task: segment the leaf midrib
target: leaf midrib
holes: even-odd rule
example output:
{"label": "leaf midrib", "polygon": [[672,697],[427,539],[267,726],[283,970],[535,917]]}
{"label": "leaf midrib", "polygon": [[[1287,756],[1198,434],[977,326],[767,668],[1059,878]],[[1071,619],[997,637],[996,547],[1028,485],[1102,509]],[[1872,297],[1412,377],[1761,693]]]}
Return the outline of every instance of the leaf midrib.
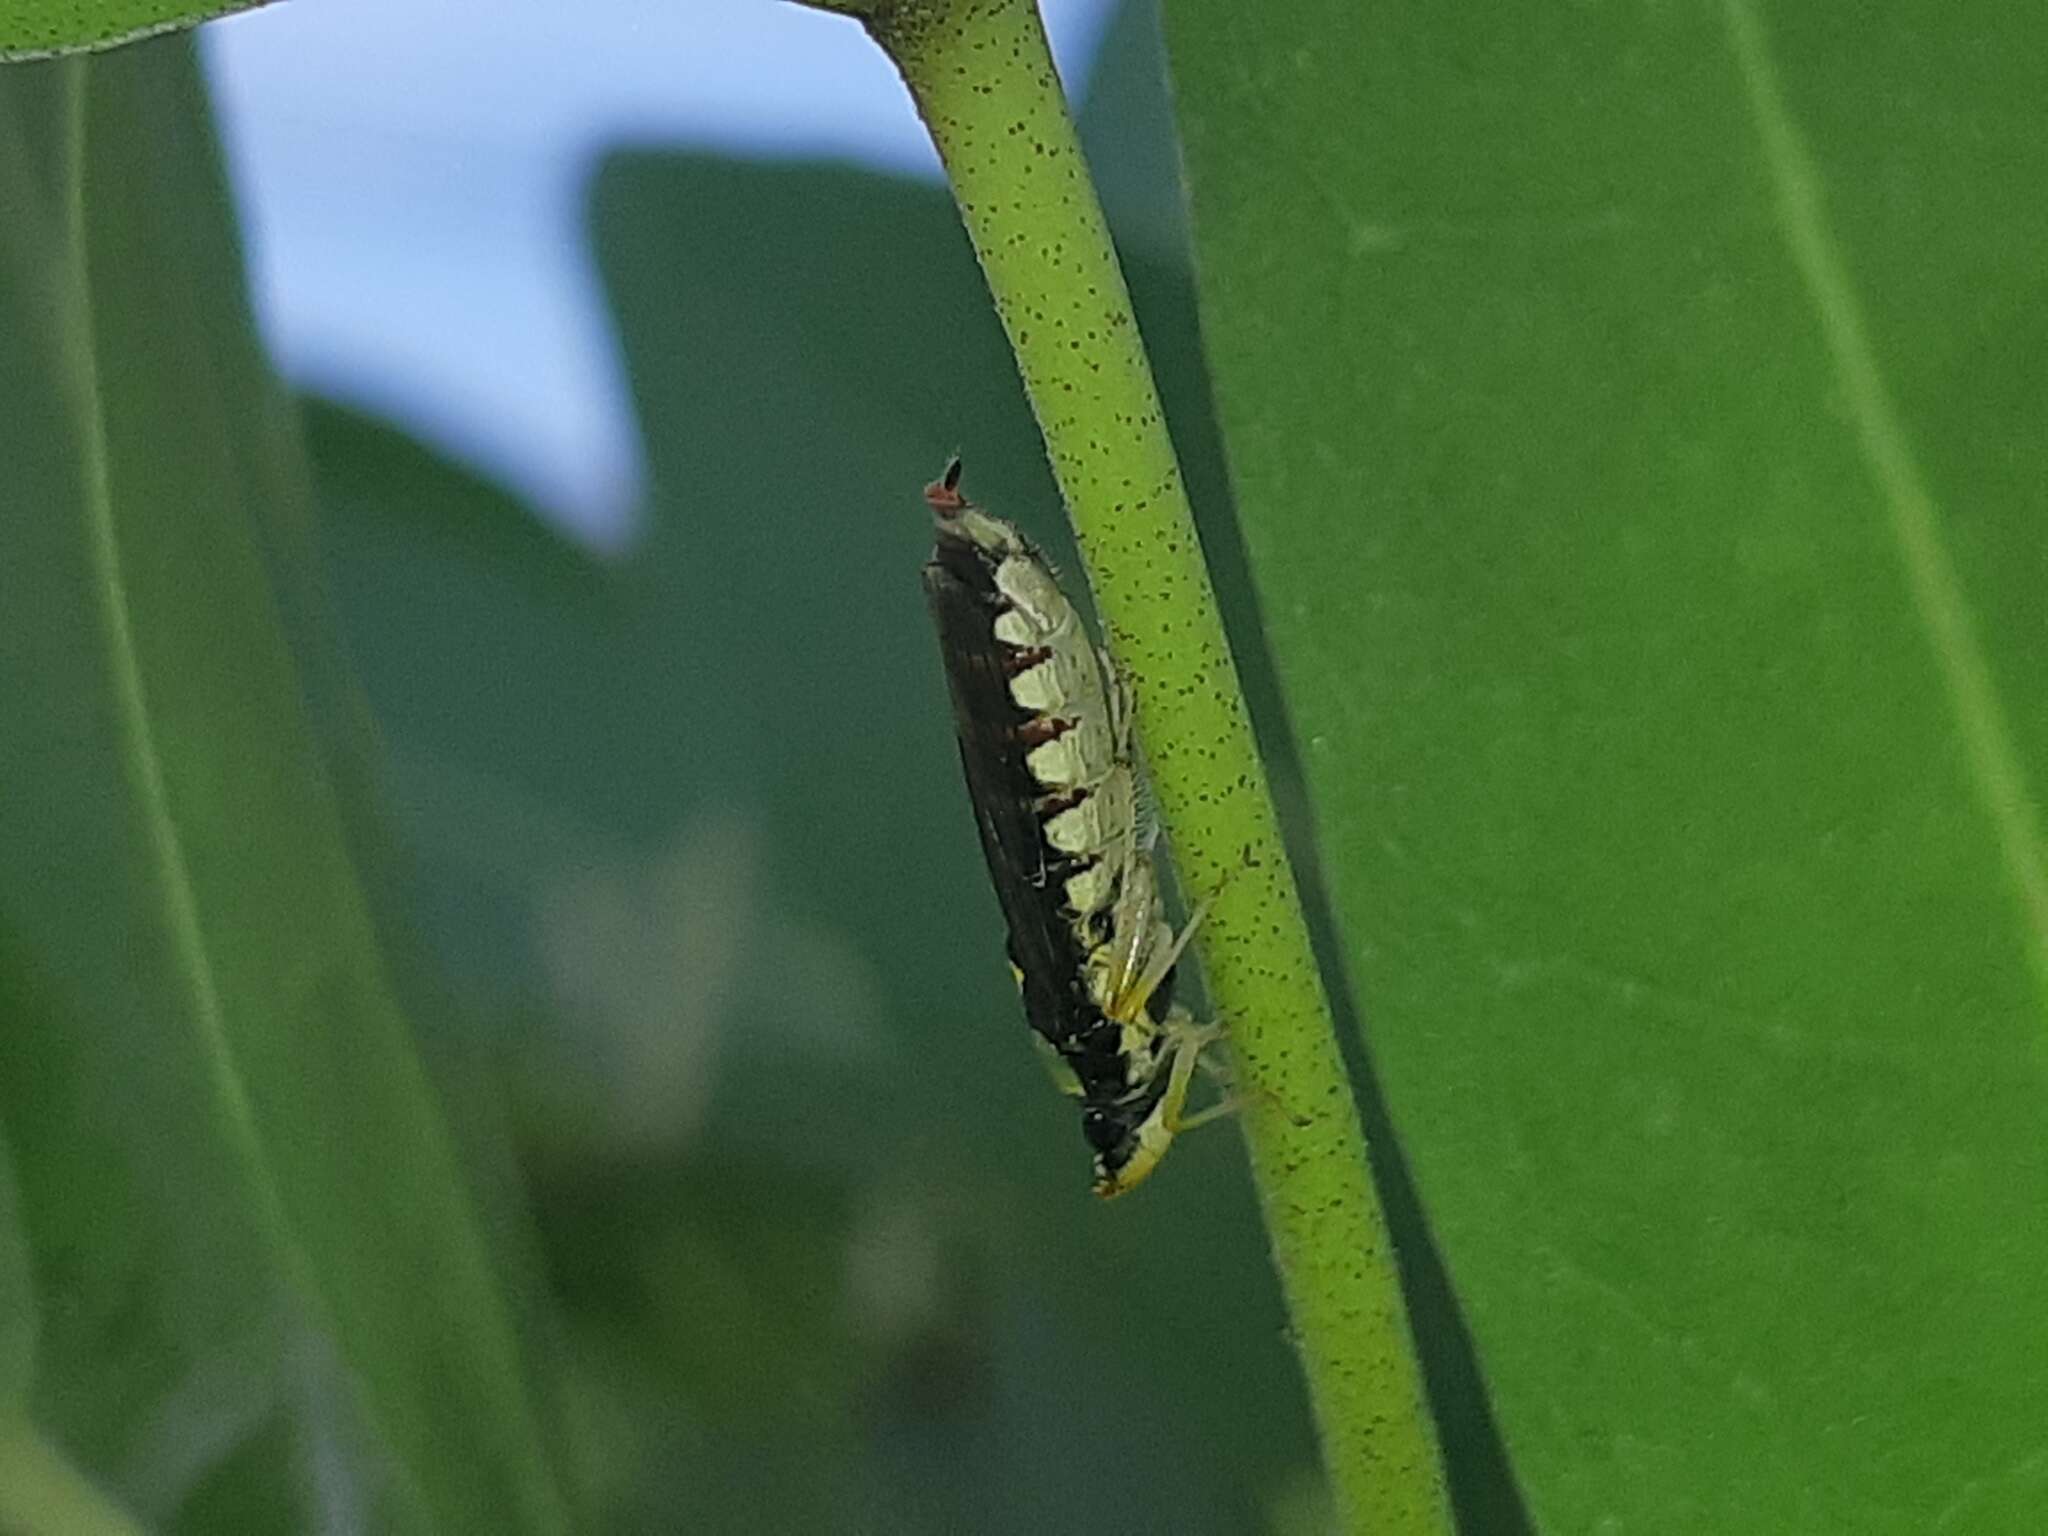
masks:
{"label": "leaf midrib", "polygon": [[256,1189],[280,1231],[285,1231],[281,1198],[266,1173],[247,1089],[234,1067],[221,1004],[185,853],[169,805],[169,796],[146,701],[115,524],[88,268],[84,180],[86,72],[75,64],[68,69],[68,163],[65,188],[67,232],[78,280],[68,285],[71,345],[66,349],[76,374],[84,485],[82,498],[102,631],[123,742],[124,769],[135,790],[180,974],[205,1043],[213,1076]]}
{"label": "leaf midrib", "polygon": [[1908,434],[1878,364],[1853,284],[1827,222],[1822,178],[1784,102],[1766,38],[1750,0],[1724,0],[1723,13],[1774,197],[1781,234],[1813,304],[1823,339],[1854,423],[1858,448],[1886,505],[1888,526],[1964,745],[1971,787],[1992,825],[2002,864],[2021,911],[2024,943],[2042,1014],[2040,1045],[2048,1045],[2048,858],[2044,858],[2040,808],[2025,773],[1963,583],[1943,537],[1940,512],[1913,455]]}

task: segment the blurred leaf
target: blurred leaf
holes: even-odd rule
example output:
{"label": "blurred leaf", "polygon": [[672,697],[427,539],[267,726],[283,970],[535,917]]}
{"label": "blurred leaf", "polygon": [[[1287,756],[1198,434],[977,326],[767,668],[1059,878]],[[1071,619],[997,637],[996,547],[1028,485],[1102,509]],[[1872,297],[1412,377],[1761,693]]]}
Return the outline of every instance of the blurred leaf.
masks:
{"label": "blurred leaf", "polygon": [[2042,378],[2048,13],[1919,4],[1872,17],[1731,1],[1714,8],[1440,11],[1168,0],[1168,22],[1219,412],[1278,667],[1303,741],[1324,856],[1392,1112],[1492,1381],[1509,1450],[1543,1528],[2015,1531],[2030,1526],[2048,1482],[2027,1405],[2048,1368],[2048,1291],[2048,1150],[2043,1141],[2040,786],[2048,780],[2048,634],[2039,621],[2048,399]]}
{"label": "blurred leaf", "polygon": [[193,4],[188,0],[0,0],[0,60],[32,58],[122,43],[260,5],[268,0],[242,0],[238,3]]}
{"label": "blurred leaf", "polygon": [[27,1235],[23,1226],[4,1126],[0,1124],[0,1418],[11,1417],[24,1409],[33,1377],[36,1337],[36,1316]]}
{"label": "blurred leaf", "polygon": [[359,868],[363,741],[329,757],[352,714],[318,613],[303,476],[288,415],[251,336],[236,250],[190,46],[177,41],[0,74],[0,331],[11,366],[0,382],[6,561],[0,563],[0,963],[0,1100],[33,1267],[41,1335],[30,1409],[42,1430],[162,1529],[300,1529],[338,1518],[390,1529],[548,1530],[564,1519],[526,1398],[509,1316],[379,950]]}
{"label": "blurred leaf", "polygon": [[[512,618],[526,623],[548,618],[601,621],[615,601],[603,563],[548,526],[534,510],[479,475],[433,452],[399,429],[349,407],[313,397],[301,401],[307,455],[319,463],[322,507],[338,509],[322,520],[319,531],[340,564],[400,556],[432,567],[408,591],[416,599],[444,595],[444,578],[459,571],[456,599],[472,600],[461,583],[484,578],[507,599],[525,604]],[[524,639],[517,631],[492,633],[495,644]],[[360,644],[375,637],[365,632],[351,636]]]}
{"label": "blurred leaf", "polygon": [[386,424],[335,404],[306,400],[306,441],[324,511],[318,538],[348,651],[390,753],[390,791],[414,861],[422,916],[452,977],[490,1009],[544,984],[533,950],[533,892],[571,870],[617,855],[620,839],[659,821],[659,799],[647,791],[663,774],[640,701],[645,643],[614,570],[549,529],[526,504]]}

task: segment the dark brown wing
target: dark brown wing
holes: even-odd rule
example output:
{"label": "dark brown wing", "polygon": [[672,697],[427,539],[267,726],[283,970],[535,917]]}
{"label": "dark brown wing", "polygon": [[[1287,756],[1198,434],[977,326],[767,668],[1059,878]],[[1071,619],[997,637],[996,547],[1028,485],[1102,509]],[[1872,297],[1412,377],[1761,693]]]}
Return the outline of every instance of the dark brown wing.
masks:
{"label": "dark brown wing", "polygon": [[1053,867],[1035,804],[1043,792],[1027,768],[1024,732],[1032,717],[1010,697],[1006,648],[994,637],[993,624],[1002,607],[987,560],[972,545],[940,535],[922,580],[937,632],[952,699],[961,762],[989,873],[1008,927],[1010,958],[1018,970],[1029,1025],[1066,1054],[1081,1034],[1099,1026],[1081,991],[1084,957],[1065,913],[1063,871]]}

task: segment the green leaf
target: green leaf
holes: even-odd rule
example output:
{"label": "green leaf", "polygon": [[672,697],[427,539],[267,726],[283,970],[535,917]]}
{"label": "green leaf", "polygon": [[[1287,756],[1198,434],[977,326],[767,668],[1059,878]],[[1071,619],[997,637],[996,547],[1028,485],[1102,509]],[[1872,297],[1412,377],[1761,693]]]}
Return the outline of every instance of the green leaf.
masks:
{"label": "green leaf", "polygon": [[2048,1481],[2028,1403],[2048,1369],[2048,1146],[2041,1135],[2048,906],[2038,802],[2048,779],[2048,634],[2039,623],[2047,400],[2038,254],[2048,240],[2042,17],[1990,6],[1918,6],[1876,17],[1783,6],[1461,11],[1168,0],[1167,22],[1218,410],[1277,667],[1303,744],[1316,825],[1375,1064],[1476,1344],[1533,1518],[1544,1529],[2015,1531],[2033,1522]]}
{"label": "green leaf", "polygon": [[10,366],[0,378],[0,698],[0,1100],[40,1312],[30,1411],[41,1434],[160,1529],[303,1529],[339,1499],[379,1529],[559,1530],[565,1518],[528,1401],[513,1326],[380,948],[364,870],[374,858],[362,796],[369,753],[318,603],[304,474],[289,413],[252,337],[227,204],[190,46],[169,41],[98,59],[19,67],[0,77],[0,334]]}
{"label": "green leaf", "polygon": [[269,0],[231,0],[227,3],[194,4],[187,0],[0,0],[0,61],[31,59],[106,47],[197,24],[214,17],[257,7]]}

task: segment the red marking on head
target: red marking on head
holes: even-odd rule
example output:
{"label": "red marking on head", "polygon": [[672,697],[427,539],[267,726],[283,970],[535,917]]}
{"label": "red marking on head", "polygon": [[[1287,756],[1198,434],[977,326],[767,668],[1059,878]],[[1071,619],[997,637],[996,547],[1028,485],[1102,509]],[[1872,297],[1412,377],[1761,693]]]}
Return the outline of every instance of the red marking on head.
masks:
{"label": "red marking on head", "polygon": [[934,514],[942,518],[954,517],[972,505],[959,489],[962,469],[962,461],[955,456],[947,465],[940,478],[924,487],[924,497]]}

